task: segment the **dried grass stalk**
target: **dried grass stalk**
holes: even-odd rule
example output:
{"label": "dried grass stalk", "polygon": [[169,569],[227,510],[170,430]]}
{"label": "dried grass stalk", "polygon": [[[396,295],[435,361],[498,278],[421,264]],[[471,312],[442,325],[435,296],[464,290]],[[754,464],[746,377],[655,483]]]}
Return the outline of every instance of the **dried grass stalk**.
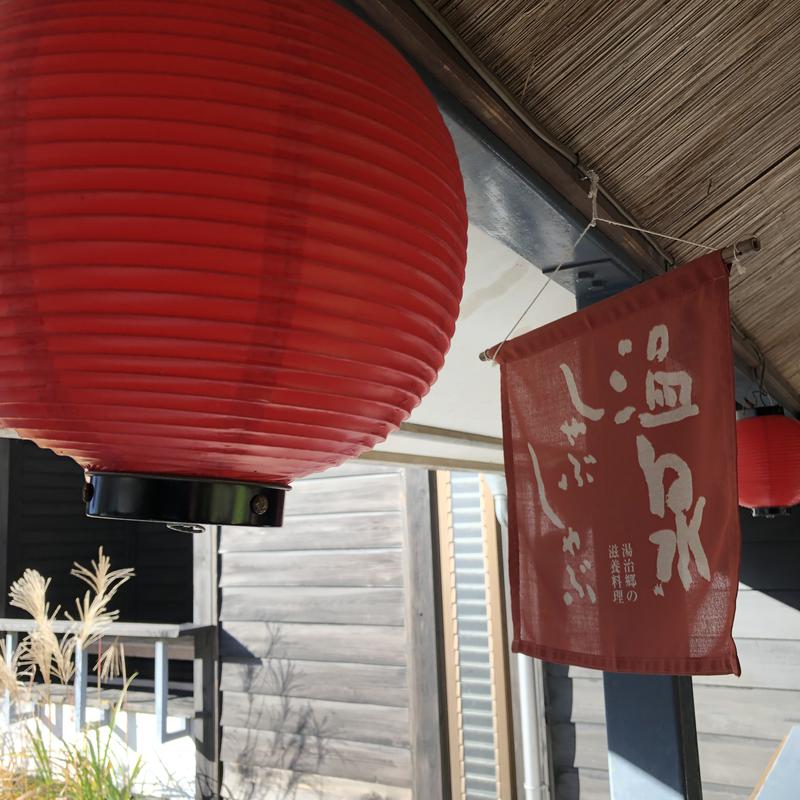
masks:
{"label": "dried grass stalk", "polygon": [[91,562],[91,570],[75,562],[70,574],[80,579],[90,587],[82,599],[76,599],[77,619],[66,613],[67,618],[76,622],[78,626],[74,636],[81,647],[86,648],[97,642],[110,625],[118,619],[119,613],[117,609],[109,610],[108,605],[123,585],[134,576],[134,570],[130,568],[111,570],[109,557],[104,554],[102,546],[98,553],[98,559]]}
{"label": "dried grass stalk", "polygon": [[21,578],[11,584],[9,593],[11,605],[24,611],[32,617],[36,625],[35,629],[22,639],[15,654],[16,661],[27,673],[32,682],[38,670],[46,684],[50,684],[55,677],[66,683],[73,669],[68,657],[72,652],[66,653],[52,627],[60,608],[58,606],[51,614],[46,595],[52,579],[46,579],[36,570],[26,569]]}
{"label": "dried grass stalk", "polygon": [[[35,622],[36,628],[22,639],[12,659],[12,671],[18,678],[22,673],[32,682],[38,672],[47,685],[56,680],[67,685],[74,676],[74,654],[77,647],[87,648],[98,641],[111,624],[118,619],[119,611],[107,607],[123,585],[135,575],[132,568],[112,570],[110,560],[100,547],[96,561],[91,561],[91,569],[76,563],[70,573],[90,586],[82,598],[76,598],[77,617],[65,614],[73,623],[72,629],[59,639],[54,630],[53,624],[60,610],[59,606],[51,613],[46,595],[52,579],[42,577],[38,571],[29,569],[10,586],[10,604],[28,613]],[[0,687],[4,679],[0,675]],[[4,678],[10,680],[10,674]]]}
{"label": "dried grass stalk", "polygon": [[[19,673],[20,666],[18,657],[20,653],[18,649],[9,657],[4,641],[0,640],[0,692],[7,692],[13,701],[20,700],[23,688],[20,678],[24,676]],[[28,676],[26,671],[23,675]]]}
{"label": "dried grass stalk", "polygon": [[95,672],[98,674],[100,682],[111,680],[118,677],[125,677],[125,660],[124,645],[116,640],[112,645],[105,650],[99,657],[95,666]]}

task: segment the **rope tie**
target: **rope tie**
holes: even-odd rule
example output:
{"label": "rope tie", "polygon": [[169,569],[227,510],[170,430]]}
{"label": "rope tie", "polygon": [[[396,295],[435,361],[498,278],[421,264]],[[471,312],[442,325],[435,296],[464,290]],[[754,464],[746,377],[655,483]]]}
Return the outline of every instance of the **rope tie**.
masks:
{"label": "rope tie", "polygon": [[653,236],[692,246],[710,252],[717,250],[718,248],[701,243],[669,235],[640,227],[600,217],[595,221],[611,225],[628,229]]}
{"label": "rope tie", "polygon": [[590,182],[590,187],[588,195],[592,202],[592,217],[590,223],[590,227],[596,227],[598,220],[598,203],[599,181],[599,174],[594,170],[587,170],[586,177]]}
{"label": "rope tie", "polygon": [[[493,352],[491,358],[491,362],[492,366],[498,366],[497,357],[506,343],[539,299],[545,290],[552,283],[553,278],[568,261],[563,261],[551,272],[534,297],[522,313],[508,332],[503,340]],[[586,226],[572,245],[569,252],[574,256],[575,250],[585,236],[594,225],[594,220],[592,220]]]}
{"label": "rope tie", "polygon": [[746,274],[746,270],[739,257],[739,256],[735,242],[733,245],[733,253],[731,261],[731,268],[735,271],[737,275],[742,276]]}

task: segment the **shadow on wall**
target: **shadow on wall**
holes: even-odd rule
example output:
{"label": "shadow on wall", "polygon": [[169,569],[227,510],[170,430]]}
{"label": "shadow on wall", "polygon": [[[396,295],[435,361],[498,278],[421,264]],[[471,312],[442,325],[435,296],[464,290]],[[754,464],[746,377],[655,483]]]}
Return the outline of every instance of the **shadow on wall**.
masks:
{"label": "shadow on wall", "polygon": [[[325,763],[338,757],[330,741],[334,733],[326,718],[318,717],[309,701],[296,699],[302,692],[302,675],[292,660],[279,657],[283,650],[280,626],[268,625],[268,649],[257,664],[249,663],[246,668],[241,697],[246,699],[247,708],[239,710],[236,727],[246,731],[245,740],[237,745],[237,760],[241,773],[239,786],[234,790],[223,785],[225,796],[238,800],[295,800],[302,787],[304,799],[310,791],[323,800],[326,795],[319,783],[318,774]],[[243,657],[254,655],[238,642],[237,655]]]}

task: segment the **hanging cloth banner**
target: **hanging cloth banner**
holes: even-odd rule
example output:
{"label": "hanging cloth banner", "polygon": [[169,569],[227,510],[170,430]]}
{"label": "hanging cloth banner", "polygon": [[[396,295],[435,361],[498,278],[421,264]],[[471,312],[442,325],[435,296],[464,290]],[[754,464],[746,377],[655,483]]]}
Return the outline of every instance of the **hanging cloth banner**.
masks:
{"label": "hanging cloth banner", "polygon": [[505,464],[509,490],[510,574],[515,651],[542,659],[611,671],[663,674],[740,674],[732,630],[739,571],[740,543],[737,498],[734,392],[727,267],[719,253],[713,253],[547,326],[507,342],[497,354],[501,366]]}

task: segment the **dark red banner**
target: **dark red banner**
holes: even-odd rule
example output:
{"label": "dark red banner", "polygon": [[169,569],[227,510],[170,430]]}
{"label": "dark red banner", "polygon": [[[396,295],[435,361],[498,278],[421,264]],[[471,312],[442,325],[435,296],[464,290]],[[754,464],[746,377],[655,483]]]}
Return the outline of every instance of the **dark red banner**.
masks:
{"label": "dark red banner", "polygon": [[740,550],[736,474],[735,415],[727,266],[716,252],[505,344],[497,355],[502,369],[505,460],[509,492],[510,574],[516,650],[538,658],[611,671],[669,674],[739,674],[739,663],[731,633],[737,592]]}

